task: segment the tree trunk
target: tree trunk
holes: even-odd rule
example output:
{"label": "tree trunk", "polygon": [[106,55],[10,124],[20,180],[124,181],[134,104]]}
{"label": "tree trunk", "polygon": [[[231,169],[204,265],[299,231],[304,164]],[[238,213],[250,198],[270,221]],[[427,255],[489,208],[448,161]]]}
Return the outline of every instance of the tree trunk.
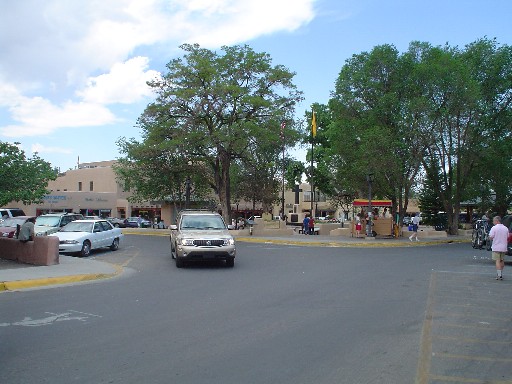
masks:
{"label": "tree trunk", "polygon": [[217,165],[218,163],[217,181],[217,185],[219,193],[219,198],[223,217],[226,223],[227,224],[231,223],[231,216],[230,193],[230,177],[229,173],[230,165],[230,156],[222,147],[218,147],[218,158]]}

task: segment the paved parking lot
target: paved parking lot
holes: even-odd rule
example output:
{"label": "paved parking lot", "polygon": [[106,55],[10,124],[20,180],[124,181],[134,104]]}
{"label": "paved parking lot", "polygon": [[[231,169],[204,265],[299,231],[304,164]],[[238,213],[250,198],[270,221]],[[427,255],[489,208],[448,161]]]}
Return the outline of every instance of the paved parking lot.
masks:
{"label": "paved parking lot", "polygon": [[512,383],[512,335],[511,330],[512,308],[509,301],[508,295],[512,287],[512,280],[497,281],[493,279],[494,266],[490,265],[463,272],[447,271],[433,271],[431,279],[426,315],[423,329],[419,367],[417,376],[419,384],[464,383]]}

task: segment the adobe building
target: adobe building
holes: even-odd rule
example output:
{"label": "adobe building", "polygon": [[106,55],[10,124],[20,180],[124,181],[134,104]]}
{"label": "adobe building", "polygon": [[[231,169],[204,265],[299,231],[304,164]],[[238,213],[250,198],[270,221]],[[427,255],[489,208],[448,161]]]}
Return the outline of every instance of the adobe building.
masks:
{"label": "adobe building", "polygon": [[130,203],[128,199],[129,193],[125,192],[117,181],[112,166],[116,161],[101,161],[103,162],[82,163],[75,169],[69,170],[59,175],[56,180],[49,182],[48,188],[52,192],[45,196],[41,204],[26,205],[15,203],[9,205],[22,208],[27,215],[38,215],[51,212],[78,212],[86,216],[117,217],[123,219],[128,217],[140,215],[151,220],[162,217],[162,209],[161,204],[155,202],[137,203]]}

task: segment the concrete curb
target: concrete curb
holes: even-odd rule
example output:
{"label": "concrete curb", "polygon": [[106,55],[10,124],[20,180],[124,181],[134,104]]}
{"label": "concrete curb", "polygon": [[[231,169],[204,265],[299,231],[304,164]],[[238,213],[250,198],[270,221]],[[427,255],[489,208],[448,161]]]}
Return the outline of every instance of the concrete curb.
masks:
{"label": "concrete curb", "polygon": [[120,275],[123,271],[122,267],[114,264],[110,264],[115,269],[115,273],[99,273],[83,274],[54,277],[43,278],[23,280],[7,281],[0,281],[0,292],[5,291],[13,291],[39,287],[61,285],[82,282],[104,279],[112,278]]}
{"label": "concrete curb", "polygon": [[374,240],[370,242],[365,242],[355,241],[351,242],[331,241],[299,241],[284,239],[272,239],[261,237],[236,237],[237,241],[252,243],[267,243],[300,246],[314,246],[337,247],[365,247],[369,248],[382,247],[408,247],[456,243],[469,243],[471,239],[449,239],[429,240],[414,242],[408,242],[404,241],[400,242],[394,242]]}

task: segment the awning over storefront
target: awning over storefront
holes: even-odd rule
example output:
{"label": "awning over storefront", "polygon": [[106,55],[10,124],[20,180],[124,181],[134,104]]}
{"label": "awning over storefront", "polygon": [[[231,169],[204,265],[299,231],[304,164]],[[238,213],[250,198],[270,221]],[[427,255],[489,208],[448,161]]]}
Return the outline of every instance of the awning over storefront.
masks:
{"label": "awning over storefront", "polygon": [[[393,205],[392,204],[391,200],[375,200],[371,200],[372,207],[390,207]],[[353,206],[368,206],[370,202],[366,199],[355,199],[353,202]]]}

